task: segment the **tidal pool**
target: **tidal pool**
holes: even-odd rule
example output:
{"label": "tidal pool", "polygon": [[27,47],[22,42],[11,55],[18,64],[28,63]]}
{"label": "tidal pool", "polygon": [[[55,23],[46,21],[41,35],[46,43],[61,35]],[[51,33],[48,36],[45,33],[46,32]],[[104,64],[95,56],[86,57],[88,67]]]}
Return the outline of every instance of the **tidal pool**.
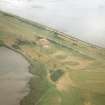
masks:
{"label": "tidal pool", "polygon": [[9,49],[4,47],[0,47],[0,104],[3,105],[19,105],[20,100],[26,95],[27,95],[28,91],[29,91],[28,86],[28,82],[31,76],[31,75],[28,71],[29,64],[25,59],[24,57],[23,57],[19,54]]}

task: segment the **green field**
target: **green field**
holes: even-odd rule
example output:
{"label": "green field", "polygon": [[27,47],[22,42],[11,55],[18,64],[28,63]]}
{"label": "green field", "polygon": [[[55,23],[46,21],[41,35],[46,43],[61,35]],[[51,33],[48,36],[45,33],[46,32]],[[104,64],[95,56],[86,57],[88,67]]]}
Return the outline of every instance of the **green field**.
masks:
{"label": "green field", "polygon": [[2,12],[0,12],[0,46],[5,46],[19,53],[25,57],[30,63],[29,72],[33,74],[33,76],[29,82],[29,86],[30,90],[29,94],[22,99],[24,100],[21,100],[20,105],[105,105],[105,49],[95,46],[72,37],[69,37],[65,34],[57,31],[45,26],[29,21],[26,20],[19,17],[10,15]]}

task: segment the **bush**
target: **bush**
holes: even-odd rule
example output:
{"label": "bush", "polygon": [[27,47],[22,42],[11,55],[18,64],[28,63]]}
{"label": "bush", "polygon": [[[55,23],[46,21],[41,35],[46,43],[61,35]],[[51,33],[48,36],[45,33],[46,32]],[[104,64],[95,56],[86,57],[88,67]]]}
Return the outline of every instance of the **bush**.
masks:
{"label": "bush", "polygon": [[0,46],[4,46],[2,45],[4,44],[2,40],[0,40]]}
{"label": "bush", "polygon": [[51,71],[51,78],[53,81],[57,81],[64,73],[64,71],[60,69],[56,70],[55,69],[52,73]]}

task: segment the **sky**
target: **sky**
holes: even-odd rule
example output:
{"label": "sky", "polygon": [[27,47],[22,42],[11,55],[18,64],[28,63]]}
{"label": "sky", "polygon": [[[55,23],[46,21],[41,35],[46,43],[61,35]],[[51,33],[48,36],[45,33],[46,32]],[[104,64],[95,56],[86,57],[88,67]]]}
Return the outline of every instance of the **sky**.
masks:
{"label": "sky", "polygon": [[54,28],[58,30],[69,34],[82,40],[95,44],[100,46],[105,47],[105,0],[0,0],[0,10],[2,10],[19,16],[35,21]]}

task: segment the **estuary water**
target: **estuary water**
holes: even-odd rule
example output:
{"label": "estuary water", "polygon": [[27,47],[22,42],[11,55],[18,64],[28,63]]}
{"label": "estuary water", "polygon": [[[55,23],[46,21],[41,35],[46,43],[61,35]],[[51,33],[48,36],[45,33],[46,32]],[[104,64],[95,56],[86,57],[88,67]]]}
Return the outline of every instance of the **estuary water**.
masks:
{"label": "estuary water", "polygon": [[29,74],[28,69],[29,63],[19,54],[9,49],[4,47],[0,47],[0,105],[19,105],[20,100],[26,95],[27,95],[28,91],[28,88],[27,84],[31,76],[31,74]]}
{"label": "estuary water", "polygon": [[60,31],[68,33],[68,34],[78,38],[87,42],[95,44],[102,47],[105,47],[105,0],[0,0],[0,10],[2,10],[31,20],[47,25],[56,29]]}

